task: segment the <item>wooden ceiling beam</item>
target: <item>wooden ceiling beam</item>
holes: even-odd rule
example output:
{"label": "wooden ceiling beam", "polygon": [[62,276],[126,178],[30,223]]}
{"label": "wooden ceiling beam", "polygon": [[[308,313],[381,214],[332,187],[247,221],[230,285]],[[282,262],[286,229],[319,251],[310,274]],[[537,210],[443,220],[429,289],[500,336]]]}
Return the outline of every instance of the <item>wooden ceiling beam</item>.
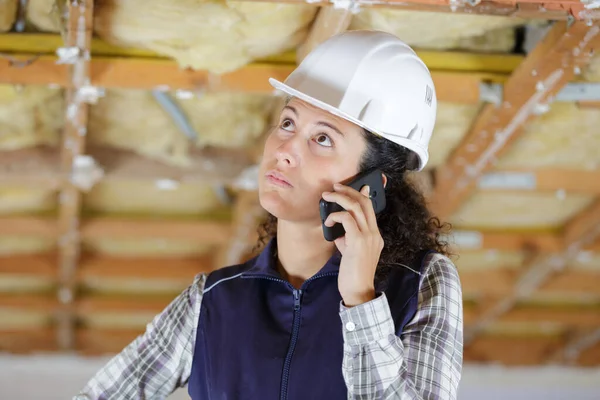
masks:
{"label": "wooden ceiling beam", "polygon": [[513,335],[508,336],[504,335],[485,334],[464,348],[464,358],[465,362],[481,363],[491,363],[509,366],[530,366],[542,364],[549,354],[555,351],[564,344],[564,340],[561,336],[525,335],[521,337]]}
{"label": "wooden ceiling beam", "polygon": [[[182,70],[175,61],[164,59],[121,58],[98,57],[91,60],[91,85],[106,88],[153,89],[173,90],[178,89],[188,90],[248,92],[255,93],[271,94],[275,91],[268,81],[270,77],[283,81],[293,71],[294,65],[272,64],[251,64],[233,72],[221,75],[213,74],[206,71]],[[13,55],[14,60],[27,65],[16,67],[13,61],[0,58],[0,83],[17,84],[56,85],[62,87],[70,87],[67,71],[64,65],[57,65],[57,56]],[[472,104],[478,104],[480,100],[480,85],[483,80],[503,81],[506,76],[502,74],[469,72],[446,72],[433,70],[432,74],[439,101]]]}
{"label": "wooden ceiling beam", "polygon": [[590,26],[582,22],[576,22],[570,25],[565,22],[556,22],[544,38],[513,73],[504,86],[504,102],[498,106],[491,104],[485,105],[463,141],[451,155],[446,163],[437,170],[435,187],[431,203],[435,213],[444,219],[460,208],[463,203],[473,192],[481,175],[491,169],[496,161],[522,133],[524,124],[535,116],[537,107],[548,103],[553,96],[574,77],[576,68],[582,68],[590,61],[593,50],[600,45],[600,22],[595,22]]}
{"label": "wooden ceiling beam", "polygon": [[0,352],[8,352],[14,354],[29,354],[43,352],[54,352],[60,350],[56,339],[56,330],[48,327],[39,327],[41,328],[22,329],[0,330]]}
{"label": "wooden ceiling beam", "polygon": [[[416,49],[417,54],[430,69],[434,71],[486,73],[503,75],[512,73],[520,64],[524,58],[521,54],[514,54],[478,53],[465,51],[433,51]],[[48,33],[29,33],[0,33],[0,52],[13,55],[24,54],[54,55],[59,47],[63,46],[61,35]],[[159,55],[149,50],[121,47],[113,45],[95,36],[92,40],[92,58],[107,58],[116,57],[134,59],[168,59],[168,57]],[[298,55],[293,51],[281,54],[273,55],[261,60],[258,60],[252,64],[269,64],[295,66]],[[331,32],[339,29],[332,30],[328,27]]]}
{"label": "wooden ceiling beam", "polygon": [[64,52],[74,54],[61,60],[68,68],[68,83],[66,93],[65,123],[62,136],[61,155],[61,175],[68,179],[63,179],[59,196],[58,223],[59,234],[58,245],[59,286],[58,297],[63,305],[58,317],[58,342],[63,350],[72,350],[74,346],[75,319],[70,307],[75,295],[75,279],[80,251],[80,239],[79,224],[82,200],[81,192],[75,180],[80,159],[85,153],[85,143],[89,112],[89,105],[85,93],[96,89],[90,85],[90,58],[91,40],[93,33],[93,16],[94,4],[93,0],[75,0],[67,3],[68,13],[67,29]]}
{"label": "wooden ceiling beam", "polygon": [[83,239],[90,239],[107,237],[120,238],[152,238],[175,239],[193,241],[204,244],[219,245],[227,242],[231,233],[231,228],[227,223],[216,221],[202,220],[150,219],[137,219],[117,217],[88,217],[81,222],[81,235]]}
{"label": "wooden ceiling beam", "polygon": [[568,193],[576,193],[594,195],[600,195],[600,171],[596,170],[587,170],[569,169],[553,167],[546,167],[542,168],[529,170],[523,169],[511,169],[495,170],[482,175],[479,179],[478,184],[478,189],[488,191],[545,191],[549,192],[564,191]]}
{"label": "wooden ceiling beam", "polygon": [[122,258],[95,255],[91,256],[83,256],[78,271],[78,280],[80,281],[92,278],[110,278],[127,279],[131,278],[142,279],[177,280],[188,280],[191,282],[195,275],[202,272],[210,272],[213,268],[213,264],[209,256],[183,259],[177,258],[159,259],[161,258]]}
{"label": "wooden ceiling beam", "polygon": [[23,276],[30,276],[55,279],[57,276],[56,260],[55,255],[39,254],[41,255],[20,255],[0,256],[0,274]]}

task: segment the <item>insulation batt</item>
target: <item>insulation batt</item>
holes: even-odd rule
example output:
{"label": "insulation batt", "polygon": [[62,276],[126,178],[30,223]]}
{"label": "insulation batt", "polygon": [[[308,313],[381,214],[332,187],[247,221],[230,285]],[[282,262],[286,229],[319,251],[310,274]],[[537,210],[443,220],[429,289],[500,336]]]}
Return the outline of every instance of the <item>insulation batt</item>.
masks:
{"label": "insulation batt", "polygon": [[412,46],[423,49],[459,49],[486,52],[507,52],[512,50],[515,44],[514,27],[525,24],[526,20],[515,18],[509,18],[498,16],[490,16],[448,13],[422,12],[385,9],[365,9],[353,17],[350,29],[372,29],[383,30],[394,34]]}
{"label": "insulation batt", "polygon": [[[149,91],[118,89],[112,89],[91,108],[88,130],[88,141],[93,144],[108,145],[129,150],[176,165],[186,166],[189,162],[188,151],[193,145],[177,127],[170,117],[160,106]],[[272,108],[273,98],[267,95],[232,93],[208,93],[176,100],[199,136],[196,145],[222,147],[245,147],[252,143],[265,131]]]}
{"label": "insulation batt", "polygon": [[431,169],[442,165],[450,154],[459,144],[468,131],[472,123],[480,108],[480,105],[459,104],[440,102],[438,106],[436,118],[436,123],[429,147],[430,158],[426,168]]}
{"label": "insulation batt", "polygon": [[[101,0],[95,2],[95,32],[102,38],[116,45],[148,49],[162,55],[172,57],[183,67],[208,70],[215,73],[223,73],[235,70],[256,59],[280,53],[295,47],[304,40],[317,10],[316,6],[305,4],[284,4],[245,2],[192,0]],[[37,28],[48,31],[58,31],[56,20],[51,12],[54,0],[30,0],[28,18]]]}
{"label": "insulation batt", "polygon": [[600,134],[598,134],[598,125],[600,125],[600,110],[591,108],[580,108],[574,103],[557,102],[552,104],[549,112],[534,119],[527,125],[525,133],[510,147],[505,156],[500,159],[497,165],[498,168],[525,168],[556,167],[579,169],[598,169],[600,165]]}
{"label": "insulation batt", "polygon": [[55,192],[50,190],[35,188],[27,188],[7,186],[0,186],[0,215],[19,213],[32,213],[50,211],[56,207],[57,203],[57,196]]}
{"label": "insulation batt", "polygon": [[0,32],[5,32],[11,30],[16,18],[19,0],[0,0]]}
{"label": "insulation batt", "polygon": [[184,257],[189,257],[198,256],[206,253],[211,247],[196,242],[177,240],[171,240],[155,238],[148,238],[144,239],[136,238],[121,238],[115,239],[107,237],[87,240],[83,243],[83,247],[86,251],[122,257],[169,257],[173,256]]}
{"label": "insulation batt", "polygon": [[64,120],[64,102],[62,90],[39,86],[22,86],[0,85],[0,150],[10,150],[39,145],[53,145],[58,144],[59,136]]}
{"label": "insulation batt", "polygon": [[213,188],[208,185],[192,184],[181,184],[172,190],[160,190],[153,181],[103,181],[95,185],[89,193],[84,196],[84,207],[95,212],[114,213],[154,214],[163,215],[198,215],[209,211],[220,205],[219,199]]}
{"label": "insulation batt", "polygon": [[0,256],[10,255],[43,253],[51,250],[54,248],[55,244],[53,240],[44,238],[28,236],[0,236]]}

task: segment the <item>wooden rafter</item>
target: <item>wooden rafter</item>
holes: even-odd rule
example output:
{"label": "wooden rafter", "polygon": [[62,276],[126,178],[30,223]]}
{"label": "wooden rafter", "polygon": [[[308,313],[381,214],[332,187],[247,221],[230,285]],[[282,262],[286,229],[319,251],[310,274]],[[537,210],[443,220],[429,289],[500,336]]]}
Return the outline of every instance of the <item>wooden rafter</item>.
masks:
{"label": "wooden rafter", "polygon": [[63,60],[68,66],[68,78],[69,86],[66,92],[66,111],[61,153],[61,169],[62,175],[69,178],[62,181],[58,214],[59,243],[58,252],[59,278],[59,299],[66,306],[61,311],[59,316],[58,343],[65,351],[74,347],[74,317],[69,309],[75,293],[75,276],[80,250],[79,222],[81,203],[81,192],[72,179],[76,172],[78,160],[84,153],[89,108],[84,93],[89,90],[95,90],[90,85],[90,52],[93,18],[93,0],[78,0],[68,2],[68,14],[67,31],[64,52],[70,55]]}
{"label": "wooden rafter", "polygon": [[476,119],[465,139],[443,166],[438,169],[432,204],[436,213],[445,218],[457,210],[473,191],[481,175],[492,168],[496,160],[523,131],[524,124],[534,116],[538,106],[548,103],[557,92],[574,77],[574,69],[584,67],[590,60],[593,49],[600,45],[600,23],[596,22],[590,26],[582,22],[576,22],[571,25],[557,21],[545,37],[514,72],[504,86],[504,102],[499,106],[490,104],[486,105]]}

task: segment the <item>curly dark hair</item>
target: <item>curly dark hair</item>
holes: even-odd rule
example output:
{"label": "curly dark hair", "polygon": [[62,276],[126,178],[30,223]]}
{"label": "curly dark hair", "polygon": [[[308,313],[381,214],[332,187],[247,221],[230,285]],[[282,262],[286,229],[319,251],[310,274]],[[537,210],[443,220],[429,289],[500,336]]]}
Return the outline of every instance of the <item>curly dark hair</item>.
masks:
{"label": "curly dark hair", "polygon": [[[448,242],[443,240],[443,236],[451,231],[450,223],[442,223],[437,217],[433,217],[428,209],[423,195],[408,178],[409,174],[418,167],[418,155],[404,147],[364,130],[367,148],[362,157],[359,168],[360,173],[377,167],[387,176],[386,195],[386,208],[377,217],[377,223],[384,242],[384,247],[381,254],[376,274],[376,282],[384,278],[391,268],[396,268],[403,264],[410,264],[423,250],[431,250],[450,257]],[[269,214],[266,220],[258,227],[259,242],[256,248],[263,247],[277,232],[277,218]]]}

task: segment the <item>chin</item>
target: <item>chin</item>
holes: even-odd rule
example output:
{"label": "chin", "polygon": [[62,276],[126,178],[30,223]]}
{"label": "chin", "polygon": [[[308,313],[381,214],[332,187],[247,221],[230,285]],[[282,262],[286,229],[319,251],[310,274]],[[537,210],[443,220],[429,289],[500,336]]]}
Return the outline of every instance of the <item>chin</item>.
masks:
{"label": "chin", "polygon": [[303,221],[315,219],[319,219],[318,212],[318,203],[314,205],[314,212],[311,212],[311,208],[303,204],[298,204],[293,202],[289,199],[282,196],[278,191],[264,190],[259,190],[259,197],[260,205],[269,213],[279,219],[290,221]]}

